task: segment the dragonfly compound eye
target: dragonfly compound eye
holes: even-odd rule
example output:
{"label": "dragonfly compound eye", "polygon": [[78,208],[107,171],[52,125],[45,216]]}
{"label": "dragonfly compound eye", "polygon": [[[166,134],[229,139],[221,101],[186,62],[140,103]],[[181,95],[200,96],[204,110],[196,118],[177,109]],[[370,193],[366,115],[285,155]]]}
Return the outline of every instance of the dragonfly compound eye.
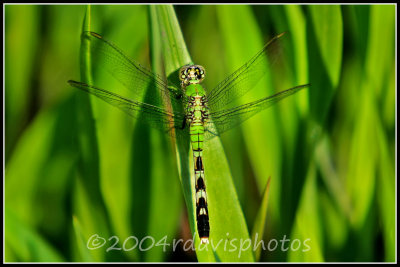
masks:
{"label": "dragonfly compound eye", "polygon": [[189,65],[186,65],[182,67],[179,71],[179,79],[182,81],[184,81],[188,79],[188,73],[190,72],[188,72],[190,69]]}
{"label": "dragonfly compound eye", "polygon": [[197,76],[198,80],[201,81],[205,78],[205,70],[202,66],[198,65],[196,65],[196,70],[198,75]]}
{"label": "dragonfly compound eye", "polygon": [[181,68],[179,78],[181,81],[185,80],[187,76],[187,69],[185,68]]}

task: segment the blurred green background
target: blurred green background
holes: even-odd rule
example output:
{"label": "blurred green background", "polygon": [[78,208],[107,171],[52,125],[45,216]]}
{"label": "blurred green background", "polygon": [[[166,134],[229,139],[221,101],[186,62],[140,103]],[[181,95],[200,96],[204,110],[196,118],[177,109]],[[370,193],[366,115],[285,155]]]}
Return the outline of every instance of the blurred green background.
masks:
{"label": "blurred green background", "polygon": [[[300,84],[311,83],[310,88],[259,114],[222,136],[222,142],[249,233],[253,231],[260,220],[258,214],[263,214],[263,241],[289,239],[286,248],[296,239],[303,241],[309,239],[310,250],[266,250],[254,259],[262,261],[395,261],[395,23],[395,5],[300,6],[180,5],[174,7],[188,49],[194,62],[205,67],[207,71],[205,86],[210,89],[245,62],[276,34],[287,31],[280,56],[267,87],[260,86],[239,102],[244,103]],[[91,250],[86,248],[89,237],[97,233],[119,248],[129,235],[141,238],[151,234],[157,242],[167,235],[166,241],[192,238],[190,230],[173,147],[134,122],[131,118],[108,104],[95,99],[82,103],[88,96],[66,84],[69,79],[80,80],[79,60],[80,36],[86,5],[5,5],[5,261],[197,261],[195,251],[185,251],[181,244],[176,249],[159,247],[145,251]],[[94,5],[91,10],[91,29],[115,43],[131,57],[150,68],[150,22],[148,6]],[[82,114],[93,111],[96,133],[82,134]],[[268,194],[268,208],[261,204],[268,177],[272,177]],[[113,84],[105,78],[95,76],[95,84]],[[230,218],[229,224],[235,224],[235,218]],[[89,141],[88,136],[97,136]]]}

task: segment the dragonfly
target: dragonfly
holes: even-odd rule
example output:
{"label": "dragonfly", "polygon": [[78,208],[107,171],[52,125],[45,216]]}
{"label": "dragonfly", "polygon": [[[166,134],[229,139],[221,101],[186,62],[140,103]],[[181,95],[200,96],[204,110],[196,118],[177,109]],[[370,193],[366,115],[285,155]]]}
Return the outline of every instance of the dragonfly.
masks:
{"label": "dragonfly", "polygon": [[[131,92],[132,97],[128,98],[93,85],[72,80],[67,81],[71,86],[91,94],[120,109],[140,122],[167,133],[172,133],[174,137],[185,136],[189,138],[193,154],[195,185],[196,213],[197,231],[201,244],[207,244],[209,240],[210,230],[208,206],[205,181],[205,167],[203,163],[203,156],[204,142],[235,127],[261,111],[266,109],[283,99],[309,86],[309,84],[300,85],[243,105],[232,106],[232,102],[248,93],[264,77],[274,61],[266,58],[276,58],[276,48],[285,32],[274,37],[254,56],[220,83],[213,89],[207,92],[202,84],[206,74],[205,68],[200,65],[188,64],[181,67],[177,73],[179,77],[175,83],[149,70],[130,58],[119,48],[113,43],[94,32],[84,32],[85,38],[89,38],[91,56],[95,62],[99,61],[98,65],[106,70]],[[142,101],[143,93],[147,88],[146,97]]]}

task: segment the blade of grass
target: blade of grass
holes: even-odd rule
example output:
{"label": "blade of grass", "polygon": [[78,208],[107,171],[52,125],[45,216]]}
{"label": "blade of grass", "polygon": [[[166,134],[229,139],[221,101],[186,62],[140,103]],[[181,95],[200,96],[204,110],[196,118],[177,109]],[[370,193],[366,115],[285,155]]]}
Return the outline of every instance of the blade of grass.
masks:
{"label": "blade of grass", "polygon": [[[280,178],[281,152],[280,147],[281,137],[279,134],[279,126],[277,120],[277,113],[275,107],[267,110],[246,121],[240,126],[242,130],[245,145],[249,153],[251,164],[254,170],[259,191],[261,196],[264,189],[269,175],[275,180]],[[263,45],[261,34],[252,13],[250,8],[246,6],[218,6],[217,9],[218,20],[223,39],[225,50],[225,57],[228,73],[232,73],[255,54]],[[248,103],[274,93],[271,78],[270,70],[266,75],[257,85],[257,86],[236,102],[237,105]],[[272,201],[274,203],[279,203],[276,199],[280,195],[274,194]]]}
{"label": "blade of grass", "polygon": [[18,218],[13,212],[13,211],[6,207],[5,212],[6,222],[4,231],[7,233],[5,241],[7,245],[6,245],[5,249],[11,249],[14,253],[17,261],[36,262],[59,262],[64,261],[63,257],[48,242],[42,238],[38,232],[30,227]]}
{"label": "blade of grass", "polygon": [[[157,219],[151,219],[152,214],[157,213],[153,208],[157,209],[157,198],[163,198],[162,194],[158,195],[152,191],[154,172],[162,170],[153,159],[161,154],[161,148],[153,148],[152,138],[149,133],[150,129],[146,125],[142,125],[119,110],[96,98],[92,98],[92,111],[96,121],[96,132],[98,140],[99,160],[100,164],[99,169],[101,180],[101,191],[107,210],[113,235],[118,237],[122,246],[124,241],[133,236],[139,239],[149,235],[154,237],[149,228],[150,220],[161,221]],[[147,64],[148,31],[146,6],[133,5],[129,6],[97,6],[92,6],[91,30],[97,32],[116,44],[128,57],[142,63]],[[95,55],[92,50],[92,67],[93,83],[98,86],[131,99],[142,101],[148,88],[142,88],[140,96],[136,96],[109,73],[113,63],[104,59],[101,53]],[[131,261],[144,261],[147,254],[151,254],[155,249],[144,251],[134,249],[128,253],[122,252],[122,259],[127,259]],[[114,251],[108,260],[114,261]],[[134,243],[129,241],[129,245]]]}
{"label": "blade of grass", "polygon": [[[180,193],[180,184],[178,180],[178,173],[176,161],[174,157],[174,150],[168,136],[161,132],[149,127],[147,137],[150,142],[147,150],[151,151],[150,156],[150,162],[151,166],[149,170],[146,170],[149,175],[150,185],[149,193],[151,195],[148,214],[147,235],[153,237],[156,242],[161,241],[160,244],[172,244],[173,240],[179,227],[179,222],[181,218],[182,204],[182,197]],[[149,32],[150,36],[151,58],[151,65],[154,73],[162,73],[161,50],[161,46],[157,19],[154,6],[149,6],[149,16],[148,20],[150,27]],[[168,246],[162,245],[153,248],[145,252],[144,261],[156,262],[165,260],[167,255],[166,251],[170,250]],[[156,105],[156,103],[151,103],[145,94],[145,102]],[[147,92],[154,90],[154,86],[150,85]],[[134,141],[136,143],[143,142],[143,138]],[[138,177],[142,179],[146,177]]]}
{"label": "blade of grass", "polygon": [[[199,250],[199,241],[196,229],[195,216],[195,207],[194,174],[189,166],[193,166],[192,155],[189,155],[189,144],[188,139],[184,139],[178,138],[176,146],[181,181],[189,216],[190,225],[192,233],[196,233],[194,242],[197,256],[199,261],[253,261],[253,256],[251,250],[241,251],[235,250],[230,252],[219,244],[229,240],[235,239],[239,242],[240,239],[249,239],[247,228],[237,197],[230,172],[222,146],[218,137],[205,144],[204,155],[204,160],[207,190],[210,219],[210,243],[207,250],[202,245],[203,251]],[[192,62],[186,48],[175,13],[172,6],[157,6],[156,8],[161,34],[165,38],[163,42],[163,48],[166,73],[170,80],[176,80],[177,76],[176,73],[182,65]],[[217,247],[213,253],[213,245]],[[233,223],[231,218],[236,218]],[[227,225],[227,221],[232,222]],[[172,77],[174,74],[176,78]]]}
{"label": "blade of grass", "polygon": [[[4,8],[6,18],[18,17],[15,19],[9,19],[5,25],[5,68],[7,71],[7,77],[4,81],[7,92],[5,96],[5,136],[7,141],[5,144],[5,162],[7,162],[14,146],[18,140],[19,134],[29,118],[29,114],[31,105],[31,100],[34,96],[34,85],[30,84],[30,79],[35,75],[38,68],[36,60],[36,55],[40,54],[39,41],[42,37],[40,34],[40,24],[38,23],[40,15],[40,7],[33,5],[5,5]],[[30,40],[27,46],[26,40]]]}
{"label": "blade of grass", "polygon": [[318,45],[319,50],[321,54],[324,65],[328,73],[329,78],[334,89],[338,85],[340,74],[342,57],[343,27],[342,16],[340,6],[320,5],[319,6],[313,5],[308,8],[310,8],[313,25]]}
{"label": "blade of grass", "polygon": [[395,28],[395,5],[373,5],[370,9],[370,18],[368,42],[365,61],[365,70],[366,78],[370,80],[376,94],[382,94],[382,90],[386,89],[385,83],[390,73],[389,71],[394,67],[394,56],[395,34],[394,36]]}
{"label": "blade of grass", "polygon": [[[383,193],[385,201],[382,210],[393,210],[394,193],[394,188],[384,193],[380,189],[387,188],[387,184],[393,184],[394,174],[388,164],[380,165],[380,161],[386,155],[385,148],[381,146],[386,143],[386,138],[394,135],[393,131],[388,131],[388,135],[382,135],[383,127],[380,104],[377,96],[385,94],[386,90],[390,90],[387,81],[393,67],[394,53],[394,6],[381,6],[377,5],[370,8],[368,39],[365,58],[360,59],[364,73],[360,75],[361,81],[357,84],[360,88],[356,103],[354,128],[351,134],[351,144],[349,154],[349,165],[346,177],[346,183],[352,199],[352,206],[351,223],[357,234],[357,240],[364,240],[358,244],[356,259],[370,261],[374,250],[373,242],[367,242],[373,240],[371,220],[371,215],[375,210],[376,206],[373,201]],[[392,215],[382,215],[383,220],[387,220],[383,229],[385,246],[385,256],[387,260],[393,252],[393,229],[385,228],[393,226]],[[390,168],[386,170],[379,168],[384,166]],[[378,173],[386,175],[381,177]]]}
{"label": "blade of grass", "polygon": [[[282,212],[281,195],[284,188],[281,188],[282,180],[281,170],[282,158],[282,137],[278,120],[278,107],[274,107],[264,111],[245,122],[240,126],[245,143],[245,147],[240,150],[247,151],[257,184],[258,190],[261,196],[265,188],[268,176],[274,178],[274,189],[271,193],[270,206],[269,212],[273,218],[278,218]],[[220,29],[225,48],[225,59],[228,73],[233,72],[256,53],[271,37],[266,37],[267,41],[262,39],[261,32],[250,8],[246,6],[218,6],[217,11]],[[281,89],[282,84],[279,85],[280,89],[274,88],[272,80],[273,69],[270,69],[267,75],[259,82],[255,88],[239,99],[237,104],[244,104],[272,94]],[[286,194],[284,203],[290,202]],[[231,144],[237,144],[236,140],[232,140]],[[278,220],[281,227],[284,224]],[[249,178],[244,176],[245,182]]]}
{"label": "blade of grass", "polygon": [[[252,235],[252,242],[256,245],[263,238],[264,232],[267,216],[267,211],[269,194],[270,182],[271,178],[269,177],[264,191],[261,204],[255,221],[253,226]],[[260,245],[256,250],[255,253],[255,257],[256,261],[259,261],[260,259],[262,248]]]}
{"label": "blade of grass", "polygon": [[[300,6],[294,5],[284,5],[285,9],[289,26],[289,30],[291,37],[294,59],[293,58],[295,70],[296,84],[305,84],[309,83],[308,64],[307,46],[306,37],[306,19],[302,11]],[[297,109],[304,114],[308,112],[308,98],[306,94],[302,94],[299,98],[301,102],[301,109]]]}
{"label": "blade of grass", "polygon": [[94,260],[94,259],[91,254],[90,254],[87,246],[87,242],[88,242],[85,235],[83,234],[81,225],[80,224],[78,219],[74,216],[73,215],[72,222],[75,235],[76,249],[79,256],[76,256],[77,259],[78,257],[78,261],[91,262],[95,261]]}
{"label": "blade of grass", "polygon": [[380,153],[379,162],[379,173],[380,179],[378,179],[378,202],[380,206],[380,211],[383,222],[384,243],[385,249],[385,261],[391,262],[395,262],[396,258],[396,203],[396,193],[395,173],[393,161],[393,155],[390,155],[388,143],[380,126],[378,129],[379,155]]}
{"label": "blade of grass", "polygon": [[[74,114],[71,110],[74,106],[71,99],[49,109],[43,109],[34,119],[24,132],[19,141],[6,167],[5,194],[5,204],[7,208],[13,211],[14,216],[21,220],[22,224],[34,231],[40,230],[43,240],[47,236],[52,235],[61,240],[68,238],[68,233],[61,231],[67,227],[66,220],[70,215],[69,210],[63,209],[65,200],[70,189],[71,174],[75,167],[77,156],[74,136],[67,132],[75,127]],[[13,238],[14,232],[6,232],[6,238]],[[4,224],[14,223],[6,219]],[[23,238],[20,246],[25,246]],[[35,250],[34,246],[27,246]],[[14,252],[18,257],[18,250]],[[30,259],[23,259],[29,262]]]}
{"label": "blade of grass", "polygon": [[308,7],[310,20],[307,24],[308,50],[310,68],[309,72],[310,76],[310,82],[312,85],[310,92],[311,113],[320,124],[324,122],[339,81],[341,73],[343,42],[343,25],[341,7],[337,5],[313,5]]}
{"label": "blade of grass", "polygon": [[311,163],[302,193],[299,207],[296,213],[296,217],[290,237],[286,236],[286,239],[291,239],[284,248],[288,253],[288,261],[295,262],[320,262],[324,261],[323,248],[323,242],[319,217],[319,206],[316,176],[316,166],[312,163]]}
{"label": "blade of grass", "polygon": [[42,180],[42,175],[46,167],[52,166],[49,160],[51,148],[51,142],[52,136],[56,123],[56,118],[55,113],[47,112],[43,112],[38,114],[36,118],[25,131],[14,151],[13,155],[6,166],[5,195],[5,206],[6,210],[5,219],[5,230],[6,250],[12,251],[19,261],[33,261],[37,259],[34,252],[36,246],[41,244],[35,244],[35,240],[42,239],[38,235],[28,239],[27,235],[31,235],[40,219],[36,216],[44,210],[38,205],[37,198],[40,192]]}
{"label": "blade of grass", "polygon": [[[74,214],[81,223],[83,233],[88,240],[93,233],[107,237],[109,236],[108,223],[105,206],[101,193],[100,186],[99,157],[96,128],[89,95],[78,91],[76,94],[77,107],[78,139],[80,151],[79,167],[77,177],[75,200],[74,207],[75,207]],[[81,80],[86,83],[92,84],[90,48],[90,40],[82,36],[80,56],[81,68]],[[82,32],[90,31],[90,5],[88,5],[82,27]],[[101,250],[91,250],[90,252],[96,261],[103,261],[105,256]]]}

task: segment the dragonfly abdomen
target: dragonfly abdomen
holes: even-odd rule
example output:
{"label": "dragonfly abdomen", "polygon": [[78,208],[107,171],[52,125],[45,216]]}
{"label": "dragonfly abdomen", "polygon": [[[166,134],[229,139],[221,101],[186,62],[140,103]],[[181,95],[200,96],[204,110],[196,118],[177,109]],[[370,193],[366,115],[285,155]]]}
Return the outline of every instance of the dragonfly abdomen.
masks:
{"label": "dragonfly abdomen", "polygon": [[199,236],[202,243],[208,243],[208,239],[210,230],[209,221],[207,202],[206,190],[204,176],[204,167],[202,161],[202,150],[194,150],[194,170],[196,182],[196,187],[195,185],[196,193],[196,211],[197,227]]}
{"label": "dragonfly abdomen", "polygon": [[204,167],[202,157],[204,134],[204,107],[200,96],[196,96],[191,104],[189,104],[188,113],[190,114],[189,121],[190,128],[189,130],[191,143],[193,152],[194,168],[195,178],[196,182],[195,186],[196,192],[196,212],[197,228],[201,243],[208,243],[209,234],[210,230],[206,190],[204,174]]}
{"label": "dragonfly abdomen", "polygon": [[208,243],[208,239],[210,230],[209,221],[207,202],[206,189],[204,175],[204,167],[202,157],[203,146],[204,130],[204,125],[198,122],[193,121],[190,126],[190,136],[192,147],[193,152],[194,170],[196,182],[195,188],[196,190],[196,216],[198,233],[201,241],[201,243]]}

